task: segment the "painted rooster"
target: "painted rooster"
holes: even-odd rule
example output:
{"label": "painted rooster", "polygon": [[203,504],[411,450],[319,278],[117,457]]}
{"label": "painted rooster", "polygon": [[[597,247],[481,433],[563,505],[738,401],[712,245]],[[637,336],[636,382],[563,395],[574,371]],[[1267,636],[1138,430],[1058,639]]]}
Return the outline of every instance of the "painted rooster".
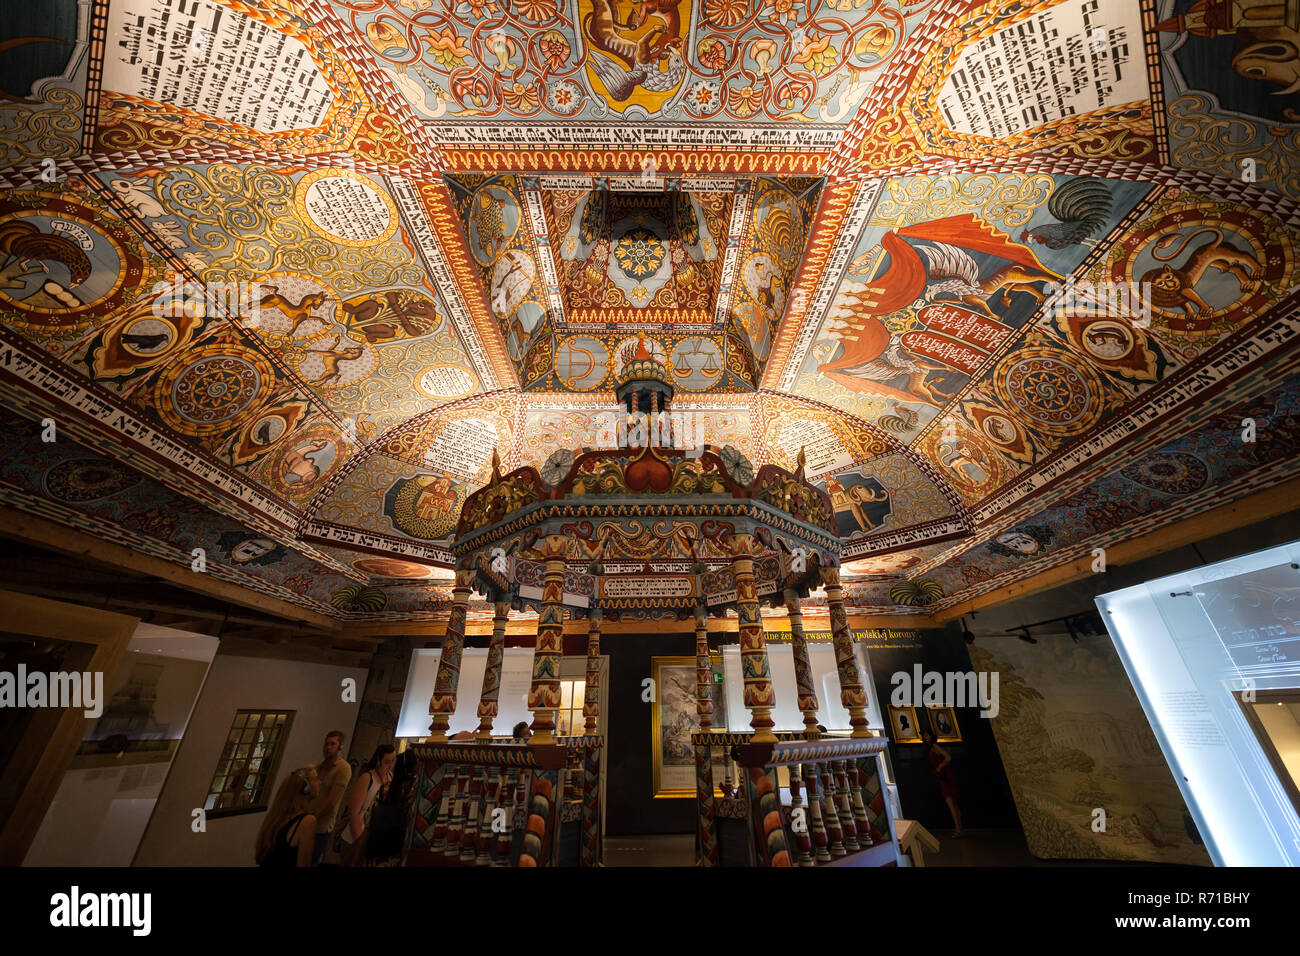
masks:
{"label": "painted rooster", "polygon": [[74,288],[89,278],[91,271],[91,262],[77,243],[67,237],[41,233],[36,224],[23,220],[12,220],[0,226],[0,252],[4,257],[0,265],[6,265],[14,259],[29,261],[55,260],[62,263],[68,268],[70,275],[69,285]]}
{"label": "painted rooster", "polygon": [[1061,221],[1044,225],[1022,232],[1020,241],[1024,243],[1033,242],[1058,250],[1076,244],[1094,245],[1096,240],[1089,238],[1103,229],[1110,215],[1112,206],[1110,194],[1105,184],[1095,179],[1075,178],[1054,191],[1048,201],[1048,212]]}

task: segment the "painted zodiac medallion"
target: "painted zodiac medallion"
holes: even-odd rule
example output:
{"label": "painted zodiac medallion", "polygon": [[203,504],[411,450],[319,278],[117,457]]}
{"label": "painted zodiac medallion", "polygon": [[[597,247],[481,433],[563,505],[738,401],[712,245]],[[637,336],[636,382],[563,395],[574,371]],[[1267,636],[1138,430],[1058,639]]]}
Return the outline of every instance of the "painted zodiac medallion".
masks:
{"label": "painted zodiac medallion", "polygon": [[1101,387],[1094,374],[1079,365],[1066,353],[1044,348],[1028,348],[1014,352],[1000,365],[994,376],[994,386],[1003,404],[1045,432],[1055,435],[1076,435],[1092,427],[1100,417],[1102,410],[1100,399]]}
{"label": "painted zodiac medallion", "polygon": [[42,480],[42,489],[46,495],[56,500],[72,504],[83,504],[108,498],[141,483],[142,477],[123,465],[109,459],[89,458],[75,458],[61,461],[46,472]]}
{"label": "painted zodiac medallion", "polygon": [[1210,477],[1210,469],[1202,459],[1184,452],[1157,452],[1121,470],[1121,475],[1126,479],[1143,487],[1169,495],[1181,496],[1198,491],[1206,485]]}
{"label": "painted zodiac medallion", "polygon": [[997,535],[987,546],[990,552],[1005,557],[1024,558],[1037,557],[1047,549],[1055,534],[1052,528],[1046,525],[1026,525]]}
{"label": "painted zodiac medallion", "polygon": [[520,210],[514,198],[507,189],[484,187],[472,197],[468,220],[468,245],[479,266],[490,267],[517,232],[521,218]]}
{"label": "painted zodiac medallion", "polygon": [[509,250],[499,259],[492,271],[490,303],[493,311],[500,320],[508,319],[528,295],[533,285],[536,267],[531,257],[518,250]]}
{"label": "painted zodiac medallion", "polygon": [[962,416],[977,428],[981,437],[989,440],[997,450],[1014,460],[1026,464],[1033,464],[1038,453],[1034,440],[1019,421],[994,403],[983,401],[978,393],[963,402],[961,408]]}
{"label": "painted zodiac medallion", "polygon": [[951,429],[930,429],[921,438],[923,452],[941,467],[940,472],[956,490],[969,500],[980,498],[1000,485],[1007,474],[1007,465],[988,440],[961,422],[956,422]]}
{"label": "painted zodiac medallion", "polygon": [[277,490],[292,497],[299,497],[310,493],[334,472],[345,456],[337,432],[330,426],[314,426],[300,432],[284,444],[278,458],[272,458],[271,479]]}
{"label": "painted zodiac medallion", "polygon": [[724,370],[722,351],[717,342],[707,338],[687,338],[679,342],[673,350],[671,360],[671,370],[675,383],[684,389],[692,391],[703,391],[717,383]]}
{"label": "painted zodiac medallion", "polygon": [[1169,365],[1169,357],[1150,337],[1129,322],[1081,312],[1067,311],[1053,317],[1057,327],[1065,336],[1071,348],[1083,355],[1096,367],[1112,372],[1127,380],[1137,383],[1152,383],[1163,377]]}
{"label": "painted zodiac medallion", "polygon": [[366,557],[354,561],[353,566],[356,570],[378,577],[413,579],[427,578],[431,576],[431,569],[427,566],[401,560],[383,557]]}
{"label": "painted zodiac medallion", "polygon": [[261,403],[274,380],[269,364],[262,356],[253,350],[230,344],[203,346],[190,352],[163,372],[155,386],[155,407],[166,423],[184,434],[200,437],[219,433],[230,427],[233,421]]}
{"label": "painted zodiac medallion", "polygon": [[606,347],[600,340],[593,337],[582,336],[566,339],[557,347],[555,355],[555,372],[565,387],[579,391],[588,391],[598,388],[604,382],[609,366],[609,356]]}
{"label": "painted zodiac medallion", "polygon": [[284,546],[269,538],[248,531],[229,531],[221,534],[218,539],[218,547],[234,565],[264,566],[278,563],[288,556],[288,551]]}
{"label": "painted zodiac medallion", "polygon": [[1151,308],[1153,324],[1177,333],[1212,337],[1235,328],[1278,298],[1277,284],[1294,269],[1291,243],[1284,231],[1243,211],[1209,199],[1190,201],[1179,199],[1160,202],[1136,230],[1116,245],[1108,260],[1111,281],[1129,283],[1140,290]]}
{"label": "painted zodiac medallion", "polygon": [[9,323],[46,333],[75,332],[123,305],[127,296],[145,283],[143,249],[138,237],[123,225],[110,224],[92,210],[47,193],[20,193],[24,198],[44,198],[46,204],[37,211],[10,201],[0,201],[0,312],[15,312],[22,317]]}

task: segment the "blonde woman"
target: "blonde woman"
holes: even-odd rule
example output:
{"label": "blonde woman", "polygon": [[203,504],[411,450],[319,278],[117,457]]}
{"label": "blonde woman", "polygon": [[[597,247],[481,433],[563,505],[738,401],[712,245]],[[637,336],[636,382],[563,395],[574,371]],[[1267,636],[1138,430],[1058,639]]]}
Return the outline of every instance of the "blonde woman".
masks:
{"label": "blonde woman", "polygon": [[340,865],[349,867],[362,866],[365,860],[371,812],[383,789],[391,783],[396,758],[394,746],[387,744],[379,746],[361,774],[355,779],[349,792],[345,815],[341,816],[336,826],[333,844]]}
{"label": "blonde woman", "polygon": [[320,781],[315,767],[309,766],[293,771],[280,785],[259,831],[255,847],[255,859],[259,866],[276,868],[303,867],[311,866],[317,824],[315,816],[308,811],[309,805],[319,792]]}

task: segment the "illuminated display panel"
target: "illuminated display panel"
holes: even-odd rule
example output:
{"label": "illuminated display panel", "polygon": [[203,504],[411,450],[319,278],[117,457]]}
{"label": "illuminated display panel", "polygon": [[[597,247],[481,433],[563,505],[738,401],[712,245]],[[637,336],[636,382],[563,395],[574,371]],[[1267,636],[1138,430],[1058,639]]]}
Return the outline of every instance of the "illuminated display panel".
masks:
{"label": "illuminated display panel", "polygon": [[1240,704],[1265,695],[1300,688],[1300,541],[1104,594],[1096,599],[1117,649],[1189,809],[1216,865],[1237,866],[1300,865],[1300,817]]}

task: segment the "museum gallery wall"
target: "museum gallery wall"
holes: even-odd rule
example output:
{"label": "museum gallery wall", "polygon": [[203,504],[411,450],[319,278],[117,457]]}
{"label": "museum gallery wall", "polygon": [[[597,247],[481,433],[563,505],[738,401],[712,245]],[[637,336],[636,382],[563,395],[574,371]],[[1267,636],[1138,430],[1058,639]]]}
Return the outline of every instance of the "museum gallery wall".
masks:
{"label": "museum gallery wall", "polygon": [[[1017,828],[1015,809],[988,720],[981,718],[979,706],[954,707],[954,717],[962,740],[939,744],[952,758],[951,766],[960,791],[959,801],[965,828]],[[894,674],[913,675],[918,664],[924,673],[968,673],[974,669],[965,645],[955,629],[869,630],[864,637],[873,680],[872,692],[880,704],[883,718],[888,721]],[[924,744],[898,742],[899,733],[890,728],[890,755],[904,818],[916,820],[937,832],[952,831],[952,818],[944,802]],[[917,706],[917,728],[934,728],[933,712]]]}
{"label": "museum gallery wall", "polygon": [[1040,634],[1036,646],[1014,637],[979,637],[969,654],[977,669],[1000,672],[1000,713],[990,722],[1030,850],[1037,857],[1076,859],[1098,858],[1196,865],[1210,862],[1109,636],[1079,636],[1076,643],[1063,634]]}

